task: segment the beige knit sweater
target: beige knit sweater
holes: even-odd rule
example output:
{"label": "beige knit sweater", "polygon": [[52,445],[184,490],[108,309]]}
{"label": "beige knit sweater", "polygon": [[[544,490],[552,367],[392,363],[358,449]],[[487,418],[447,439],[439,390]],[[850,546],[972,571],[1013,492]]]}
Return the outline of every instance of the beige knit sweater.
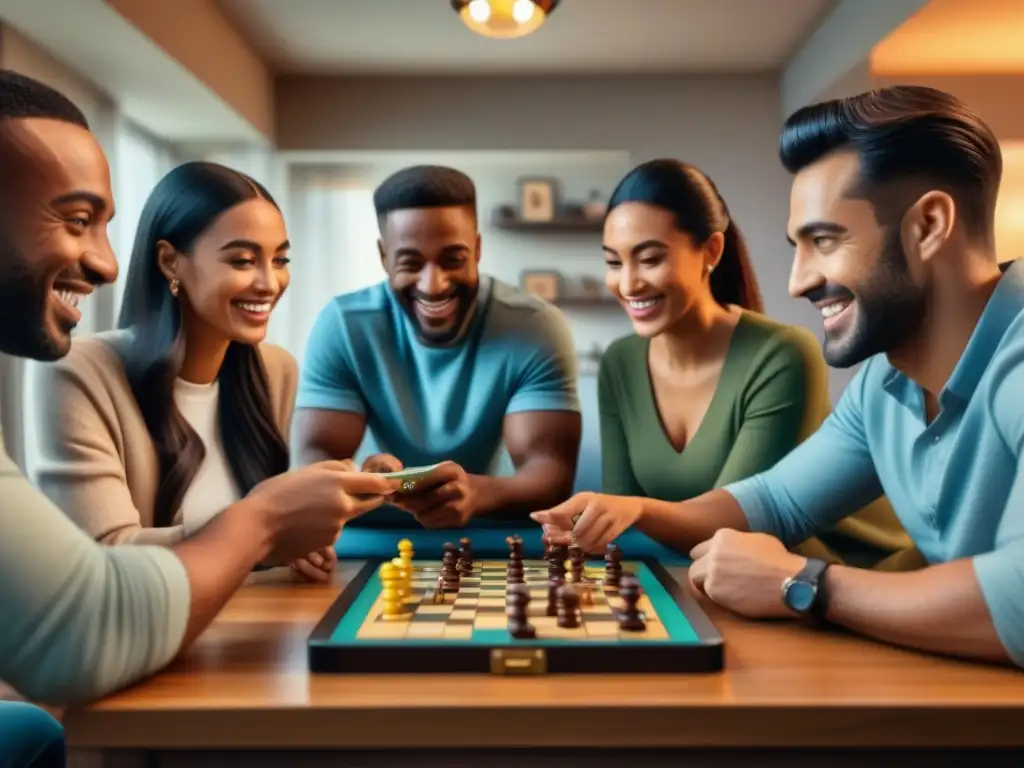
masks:
{"label": "beige knit sweater", "polygon": [[[39,366],[35,374],[38,407],[34,425],[38,439],[38,456],[29,464],[35,484],[82,529],[99,542],[170,545],[183,537],[184,531],[179,511],[171,527],[154,528],[154,506],[159,483],[158,462],[155,446],[131,389],[118,351],[127,341],[126,332],[116,331],[75,339],[70,353],[58,362]],[[287,441],[298,381],[298,367],[293,357],[281,347],[263,343],[260,348],[269,381],[273,416]]]}

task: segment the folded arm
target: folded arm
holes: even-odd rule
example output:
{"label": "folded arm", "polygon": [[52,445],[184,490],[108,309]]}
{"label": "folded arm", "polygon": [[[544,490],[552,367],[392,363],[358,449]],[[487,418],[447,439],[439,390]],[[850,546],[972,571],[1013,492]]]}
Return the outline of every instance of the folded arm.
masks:
{"label": "folded arm", "polygon": [[1000,552],[1000,559],[1016,558],[1016,563],[1006,562],[999,566],[1015,572],[1008,581],[991,584],[996,590],[1015,589],[1016,599],[1008,595],[995,596],[996,604],[1014,599],[1017,604],[1003,618],[1006,645],[993,621],[975,561],[964,559],[903,573],[888,573],[833,565],[826,574],[826,587],[829,598],[827,620],[861,634],[883,641],[930,652],[1004,663],[1009,660],[1008,649],[1014,650],[1019,664],[1024,664],[1024,597],[1024,548],[1017,547],[1015,552]]}

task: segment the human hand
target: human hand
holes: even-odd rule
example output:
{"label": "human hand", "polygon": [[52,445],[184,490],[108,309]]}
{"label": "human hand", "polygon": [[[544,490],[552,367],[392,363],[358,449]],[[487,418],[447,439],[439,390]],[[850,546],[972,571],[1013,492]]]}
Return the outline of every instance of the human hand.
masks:
{"label": "human hand", "polygon": [[322,583],[329,581],[331,573],[337,561],[337,555],[333,546],[328,546],[293,561],[289,564],[292,570],[307,581]]}
{"label": "human hand", "polygon": [[262,526],[271,548],[267,562],[286,562],[333,545],[346,521],[377,508],[399,487],[399,481],[375,474],[355,471],[351,462],[326,461],[263,480],[247,495],[246,501],[256,512],[256,524]]}
{"label": "human hand", "polygon": [[642,500],[636,497],[616,496],[587,492],[583,492],[550,509],[532,513],[530,517],[543,526],[545,536],[551,544],[569,544],[574,542],[586,552],[593,553],[602,550],[636,522],[642,514]]}
{"label": "human hand", "polygon": [[690,553],[693,562],[689,569],[689,578],[692,585],[717,604],[747,618],[769,618],[790,617],[794,615],[785,605],[782,599],[782,587],[785,580],[797,574],[806,565],[806,559],[787,550],[779,540],[766,534],[741,532],[730,529],[721,529],[710,539],[696,546]]}
{"label": "human hand", "polygon": [[384,453],[380,453],[369,456],[363,463],[362,471],[367,472],[384,473],[401,471],[404,467],[403,462],[393,455]]}
{"label": "human hand", "polygon": [[473,515],[475,507],[475,494],[473,484],[469,476],[461,466],[449,460],[440,464],[433,470],[428,478],[420,484],[414,492],[398,494],[391,499],[392,504],[412,514],[426,528],[431,529],[463,527]]}

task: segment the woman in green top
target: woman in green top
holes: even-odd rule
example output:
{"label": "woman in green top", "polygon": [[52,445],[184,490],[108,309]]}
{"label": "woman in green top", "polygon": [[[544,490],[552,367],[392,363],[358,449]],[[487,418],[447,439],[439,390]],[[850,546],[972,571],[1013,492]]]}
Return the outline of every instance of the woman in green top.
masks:
{"label": "woman in green top", "polygon": [[[598,382],[604,493],[682,501],[770,468],[818,427],[830,410],[827,367],[815,337],[806,330],[767,319],[744,241],[714,183],[697,168],[674,160],[654,160],[632,170],[613,192],[604,226],[606,285],[630,315],[636,334],[611,343],[602,360]],[[871,565],[913,546],[884,500],[841,523],[833,535],[804,543],[802,554]]]}

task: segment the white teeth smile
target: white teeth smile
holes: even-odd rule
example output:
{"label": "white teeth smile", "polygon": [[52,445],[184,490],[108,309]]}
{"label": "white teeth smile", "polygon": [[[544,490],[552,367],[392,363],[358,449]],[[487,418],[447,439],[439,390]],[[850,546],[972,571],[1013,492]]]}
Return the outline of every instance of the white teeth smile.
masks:
{"label": "white teeth smile", "polygon": [[823,318],[828,319],[838,314],[850,306],[851,302],[849,301],[842,301],[821,307],[820,311]]}
{"label": "white teeth smile", "polygon": [[650,299],[646,300],[630,300],[628,303],[631,308],[640,310],[652,307],[660,300],[658,299]]}
{"label": "white teeth smile", "polygon": [[451,306],[455,302],[454,297],[439,301],[430,301],[422,299],[416,299],[416,302],[429,314],[444,314]]}
{"label": "white teeth smile", "polygon": [[268,302],[264,303],[252,303],[236,302],[236,305],[248,312],[253,313],[260,314],[269,312],[272,308],[272,304]]}
{"label": "white teeth smile", "polygon": [[54,295],[63,303],[72,308],[77,308],[82,296],[76,292],[65,290],[53,289]]}

